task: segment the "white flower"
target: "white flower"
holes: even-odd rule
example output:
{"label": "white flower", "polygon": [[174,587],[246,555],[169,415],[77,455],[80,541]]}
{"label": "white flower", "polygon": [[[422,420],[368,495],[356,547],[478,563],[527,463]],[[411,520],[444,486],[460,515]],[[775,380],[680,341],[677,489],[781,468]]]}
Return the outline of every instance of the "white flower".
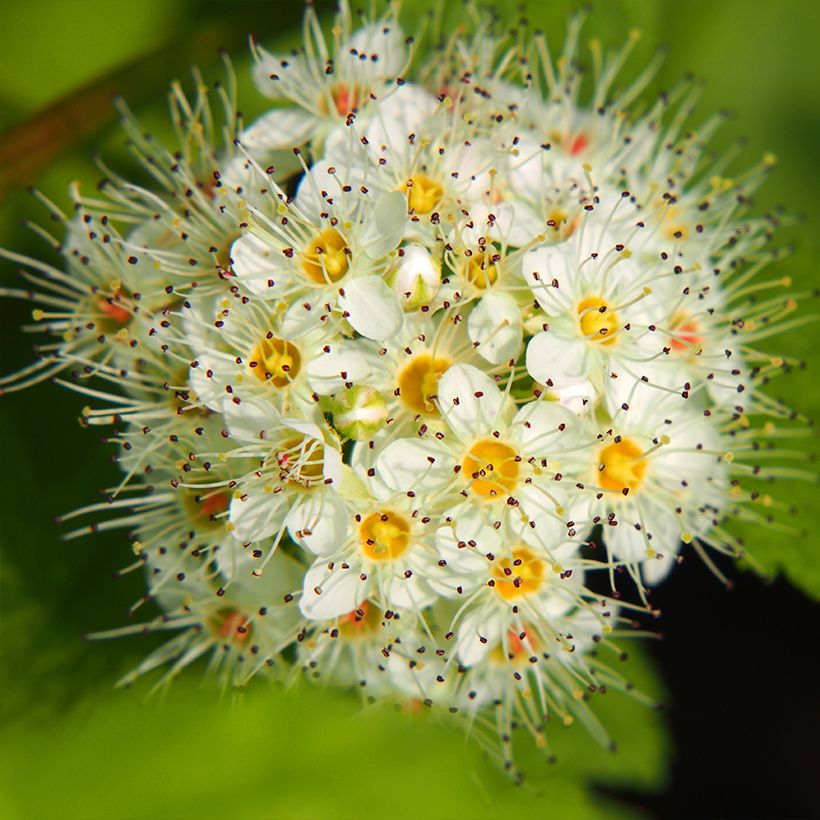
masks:
{"label": "white flower", "polygon": [[300,146],[308,142],[319,144],[329,131],[353,113],[366,108],[372,99],[379,99],[402,74],[409,56],[404,36],[392,14],[354,31],[349,9],[343,8],[337,17],[337,29],[333,43],[327,43],[313,9],[308,8],[306,20],[306,48],[299,54],[274,55],[257,45],[254,50],[256,59],[254,75],[259,90],[268,98],[293,104],[296,108],[275,108],[259,119],[243,132],[242,141],[246,146],[259,150],[272,150]]}
{"label": "white flower", "polygon": [[611,430],[598,436],[599,444],[589,452],[585,468],[581,467],[581,480],[587,492],[595,493],[594,520],[604,523],[604,540],[611,559],[640,569],[640,575],[648,585],[663,578],[671,569],[682,542],[688,543],[697,538],[709,541],[711,529],[721,521],[727,509],[730,490],[726,449],[714,420],[703,413],[694,401],[682,401],[674,395],[662,400],[646,391],[642,399],[616,418]]}
{"label": "white flower", "polygon": [[400,193],[371,194],[365,189],[354,189],[338,177],[333,166],[313,167],[302,182],[295,201],[290,205],[280,202],[277,216],[254,210],[256,220],[250,232],[237,241],[232,248],[233,267],[239,283],[256,296],[299,306],[303,321],[319,323],[329,316],[344,317],[362,336],[381,341],[400,331],[403,320],[402,304],[383,277],[402,238],[407,219],[404,198]]}
{"label": "white flower", "polygon": [[[612,217],[604,219],[594,214],[585,218],[568,239],[555,245],[545,245],[527,253],[523,259],[524,275],[536,300],[544,312],[542,330],[533,337],[527,346],[526,365],[531,376],[554,392],[559,399],[576,409],[589,409],[601,399],[611,413],[622,404],[622,394],[667,357],[663,350],[667,338],[655,331],[665,322],[668,306],[663,299],[665,278],[675,275],[670,265],[666,270],[660,261],[650,266],[640,263],[629,248],[629,238],[642,229],[636,225],[620,228],[625,241],[618,241],[612,231]],[[633,213],[631,205],[625,203],[622,207]]]}
{"label": "white flower", "polygon": [[571,500],[562,488],[560,466],[563,451],[579,446],[576,417],[554,402],[531,402],[517,411],[491,378],[471,365],[454,365],[441,378],[436,399],[445,427],[416,438],[394,440],[381,452],[375,469],[387,486],[419,498],[422,509],[443,512],[455,521],[457,536],[465,541],[458,528],[468,531],[489,521],[521,520],[533,530],[531,535],[548,550],[572,528]]}

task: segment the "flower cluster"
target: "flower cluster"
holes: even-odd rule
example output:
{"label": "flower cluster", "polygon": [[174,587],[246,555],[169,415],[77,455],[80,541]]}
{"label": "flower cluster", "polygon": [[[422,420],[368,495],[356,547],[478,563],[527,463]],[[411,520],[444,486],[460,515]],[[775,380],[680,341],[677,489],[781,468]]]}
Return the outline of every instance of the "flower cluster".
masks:
{"label": "flower cluster", "polygon": [[125,109],[123,122],[153,184],[138,185],[111,173],[92,197],[75,188],[59,268],[1,252],[25,267],[33,290],[5,292],[37,300],[35,327],[54,335],[31,367],[3,381],[6,391],[55,376],[99,405],[82,411],[87,425],[110,425],[123,476],[106,501],[71,514],[118,513],[70,534],[120,526],[132,533],[136,565],[147,569],[147,596],[162,614],[131,630],[175,630],[176,636],[150,655],[128,680],[168,663],[166,679],[207,653],[228,683],[241,685],[257,673],[314,677],[456,711],[499,729],[507,751],[512,725],[524,725],[543,746],[545,722],[580,720],[603,736],[587,704],[591,694],[629,685],[610,665],[637,612],[650,610],[647,591],[674,567],[682,543],[702,554],[740,552],[726,522],[759,516],[760,495],[746,480],[770,475],[753,459],[760,437],[789,413],[760,388],[790,362],[758,351],[754,344],[791,325],[796,304],[787,281],[757,275],[777,253],[768,247],[775,219],[748,216],[749,197],[772,160],[732,180],[709,162],[704,147],[718,119],[691,133],[684,124],[696,90],[686,83],[636,116],[629,109],[653,75],[653,66],[622,89],[616,78],[632,44],[606,58],[594,49],[595,76],[586,79],[577,49],[579,20],[572,20],[561,58],[553,59],[542,34],[499,38],[479,17],[471,29],[430,47],[405,36],[394,12],[356,24],[343,3],[330,40],[309,8],[302,49],[284,57],[254,45],[255,82],[274,107],[246,127],[237,116],[232,83],[188,97],[175,85],[170,98],[180,144],[172,151],[144,134]]}

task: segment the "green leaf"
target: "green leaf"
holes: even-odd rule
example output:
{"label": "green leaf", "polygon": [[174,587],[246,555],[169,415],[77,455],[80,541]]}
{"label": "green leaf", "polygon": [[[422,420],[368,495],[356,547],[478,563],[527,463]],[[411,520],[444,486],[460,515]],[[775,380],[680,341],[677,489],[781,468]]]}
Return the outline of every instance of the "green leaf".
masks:
{"label": "green leaf", "polygon": [[[202,817],[391,817],[396,818],[507,817],[604,818],[635,815],[596,795],[590,784],[597,781],[642,789],[659,788],[663,778],[664,745],[658,715],[645,705],[617,692],[594,696],[601,715],[621,743],[616,753],[600,749],[580,726],[551,728],[550,735],[559,761],[548,765],[523,735],[518,740],[528,778],[518,787],[467,738],[454,718],[425,709],[412,715],[386,706],[362,707],[355,695],[303,684],[288,692],[259,681],[244,692],[221,698],[212,688],[197,686],[195,672],[172,686],[166,696],[145,700],[138,690],[91,693],[68,712],[18,719],[5,730],[6,761],[2,771],[3,816],[93,820],[97,818]],[[638,658],[626,664],[644,690],[656,688],[647,664]]]}

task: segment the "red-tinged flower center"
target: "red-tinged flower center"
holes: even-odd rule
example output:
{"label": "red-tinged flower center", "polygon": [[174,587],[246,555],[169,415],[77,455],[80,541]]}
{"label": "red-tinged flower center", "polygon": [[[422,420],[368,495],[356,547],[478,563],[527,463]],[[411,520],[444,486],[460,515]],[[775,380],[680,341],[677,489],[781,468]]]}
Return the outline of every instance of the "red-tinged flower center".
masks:
{"label": "red-tinged flower center", "polygon": [[132,317],[132,313],[123,303],[125,295],[122,290],[117,289],[110,297],[103,297],[98,300],[98,306],[107,321],[119,327],[123,327],[129,323]]}
{"label": "red-tinged flower center", "polygon": [[378,628],[382,618],[381,610],[364,600],[356,609],[340,617],[338,621],[339,634],[347,638],[358,638],[372,633]]}
{"label": "red-tinged flower center", "polygon": [[589,144],[589,140],[586,134],[582,132],[571,138],[570,137],[568,150],[571,156],[577,156],[585,150]]}
{"label": "red-tinged flower center", "polygon": [[199,508],[202,515],[210,519],[210,518],[226,511],[230,507],[231,496],[226,491],[221,491],[213,493],[201,498]]}
{"label": "red-tinged flower center", "polygon": [[221,638],[236,643],[243,643],[249,637],[250,629],[247,618],[237,610],[230,610],[217,616],[216,634]]}
{"label": "red-tinged flower center", "polygon": [[671,346],[674,351],[691,355],[698,353],[702,344],[703,340],[700,327],[697,321],[690,317],[674,317],[672,323],[672,331]]}
{"label": "red-tinged flower center", "polygon": [[[343,82],[339,82],[330,88],[329,93],[333,108],[341,116],[346,116],[358,108],[368,91],[354,84],[350,86]],[[330,106],[327,94],[323,94],[318,105],[320,111],[324,116],[331,112]]]}

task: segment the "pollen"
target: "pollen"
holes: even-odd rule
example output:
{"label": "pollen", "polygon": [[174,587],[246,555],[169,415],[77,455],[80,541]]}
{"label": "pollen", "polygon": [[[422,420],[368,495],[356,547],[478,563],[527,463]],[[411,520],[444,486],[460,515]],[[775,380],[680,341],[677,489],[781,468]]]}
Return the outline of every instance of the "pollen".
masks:
{"label": "pollen", "polygon": [[385,511],[370,513],[360,524],[359,533],[362,549],[366,557],[374,561],[387,561],[400,557],[408,548],[410,526],[406,519],[397,513]]}
{"label": "pollen", "polygon": [[398,378],[398,385],[401,401],[411,410],[417,414],[429,416],[439,416],[438,408],[432,399],[438,394],[438,383],[441,377],[452,364],[447,358],[433,356],[425,353],[414,356],[410,361],[400,372]]}
{"label": "pollen", "polygon": [[618,316],[614,311],[610,310],[604,300],[599,297],[588,297],[579,302],[576,309],[579,317],[579,324],[582,334],[588,339],[593,342],[605,345],[610,345],[616,342],[617,338],[616,333],[618,329]]}
{"label": "pollen", "polygon": [[301,366],[301,356],[297,348],[289,342],[272,336],[264,339],[256,345],[251,354],[248,365],[252,372],[258,380],[278,388],[286,387],[298,376]]}
{"label": "pollen", "polygon": [[308,279],[317,284],[335,283],[346,275],[350,266],[346,242],[340,233],[334,228],[328,228],[317,234],[306,246],[302,256],[301,268]]}
{"label": "pollen", "polygon": [[630,439],[626,438],[602,448],[599,457],[599,485],[605,489],[618,491],[638,489],[644,481],[647,468],[647,461],[642,457],[643,451],[637,443]]}
{"label": "pollen", "polygon": [[462,471],[470,480],[470,490],[478,496],[489,498],[509,495],[516,489],[519,477],[519,459],[517,451],[507,444],[493,439],[485,439],[475,442],[462,463]]}
{"label": "pollen", "polygon": [[[541,587],[545,573],[545,562],[536,556],[531,549],[522,546],[514,550],[511,558],[499,559],[493,569],[494,590],[505,600],[512,600],[535,592]],[[511,651],[515,651],[516,645],[512,645]],[[519,640],[518,647],[520,652],[521,645]]]}
{"label": "pollen", "polygon": [[443,198],[444,190],[439,183],[427,176],[417,175],[410,178],[401,186],[401,190],[407,194],[409,209],[418,215],[431,213]]}

